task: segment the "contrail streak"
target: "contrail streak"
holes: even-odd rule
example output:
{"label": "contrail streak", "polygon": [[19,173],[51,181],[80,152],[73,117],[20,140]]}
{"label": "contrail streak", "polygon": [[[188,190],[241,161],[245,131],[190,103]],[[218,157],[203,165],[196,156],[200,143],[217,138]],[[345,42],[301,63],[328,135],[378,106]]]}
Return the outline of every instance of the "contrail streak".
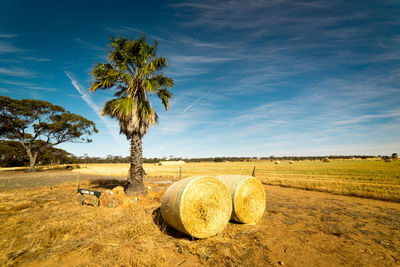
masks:
{"label": "contrail streak", "polygon": [[211,90],[209,91],[204,95],[202,96],[194,102],[187,107],[186,108],[181,114],[183,114],[192,107],[200,101],[211,92]]}
{"label": "contrail streak", "polygon": [[66,75],[70,80],[75,89],[78,91],[81,96],[81,97],[88,105],[97,115],[104,123],[112,136],[114,140],[120,142],[120,138],[118,134],[116,133],[115,128],[116,125],[103,116],[101,114],[101,108],[95,103],[93,101],[88,93],[82,89],[82,88],[77,81],[72,76],[70,72],[64,71]]}

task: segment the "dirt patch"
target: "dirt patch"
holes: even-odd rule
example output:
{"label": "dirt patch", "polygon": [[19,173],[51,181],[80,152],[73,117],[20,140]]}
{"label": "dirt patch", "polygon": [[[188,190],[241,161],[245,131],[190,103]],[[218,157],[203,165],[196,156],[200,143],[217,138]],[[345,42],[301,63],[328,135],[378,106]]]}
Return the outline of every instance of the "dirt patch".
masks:
{"label": "dirt patch", "polygon": [[271,251],[270,257],[273,262],[283,261],[292,266],[328,266],[349,265],[372,266],[395,266],[400,264],[400,240],[396,237],[400,236],[400,204],[342,196],[335,196],[323,193],[269,186],[265,186],[267,194],[267,212],[263,222],[268,222],[261,231],[274,235],[269,244]]}

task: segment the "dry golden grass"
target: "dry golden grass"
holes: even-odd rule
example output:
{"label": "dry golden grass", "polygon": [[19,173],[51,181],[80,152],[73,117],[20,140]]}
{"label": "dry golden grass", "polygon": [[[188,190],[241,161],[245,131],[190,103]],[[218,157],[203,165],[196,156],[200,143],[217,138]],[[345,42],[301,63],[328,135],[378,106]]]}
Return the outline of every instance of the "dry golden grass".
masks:
{"label": "dry golden grass", "polygon": [[[62,185],[50,188],[19,189],[0,193],[0,258],[0,266],[24,265],[33,266],[173,266],[180,264],[184,266],[194,266],[202,264],[212,265],[216,262],[223,263],[226,257],[238,257],[231,262],[243,263],[243,259],[240,254],[219,255],[218,248],[226,247],[226,241],[233,234],[232,230],[206,240],[195,240],[165,225],[161,218],[160,203],[156,202],[145,202],[125,208],[121,207],[114,208],[97,208],[90,206],[78,206],[77,201],[76,188],[71,185]],[[234,246],[236,240],[232,240],[228,246]],[[255,247],[248,248],[255,251]]]}
{"label": "dry golden grass", "polygon": [[130,164],[118,163],[110,163],[108,164],[80,164],[81,169],[75,169],[72,171],[76,173],[78,172],[82,174],[96,175],[107,176],[121,177],[122,176],[126,177],[128,175],[129,165]]}
{"label": "dry golden grass", "polygon": [[[187,163],[182,166],[182,178],[190,176],[232,174],[251,175],[254,166],[256,166],[256,175],[264,184],[326,192],[337,194],[356,196],[400,202],[400,159],[387,163],[381,160],[331,160],[331,162],[313,161],[301,161],[291,164],[287,161],[281,161],[281,164],[275,164],[269,161],[259,162],[233,162],[213,163],[209,162],[199,163]],[[129,164],[87,164],[73,171],[85,174],[115,176],[126,177],[128,172]],[[179,177],[179,166],[163,166],[151,164],[145,164],[144,167],[149,177],[158,177],[168,179]]]}
{"label": "dry golden grass", "polygon": [[[160,202],[140,202],[127,208],[120,207],[112,208],[81,206],[77,204],[76,188],[72,183],[57,186],[17,189],[0,192],[0,266],[200,266],[267,266],[276,265],[283,262],[289,266],[297,265],[308,266],[316,265],[325,266],[349,265],[396,266],[400,260],[399,242],[400,226],[400,207],[398,203],[393,203],[336,196],[315,192],[267,186],[267,210],[257,225],[247,225],[231,223],[218,235],[205,239],[193,239],[165,225],[161,218],[160,209]],[[93,182],[83,181],[82,186],[87,187]]]}
{"label": "dry golden grass", "polygon": [[[46,171],[33,174],[24,173],[18,170],[0,169],[0,266],[194,266],[198,265],[217,266],[263,266],[276,264],[282,259],[290,265],[355,265],[396,266],[400,262],[399,237],[400,207],[395,203],[355,199],[283,188],[269,187],[267,194],[267,211],[257,225],[251,226],[230,223],[224,231],[216,236],[201,240],[194,240],[165,225],[160,216],[159,202],[148,202],[126,208],[98,208],[77,205],[74,181],[79,170],[82,178],[114,178],[107,183],[101,182],[106,187],[127,176],[129,164],[88,164],[72,171]],[[256,176],[266,184],[351,195],[395,201],[400,201],[400,160],[391,162],[359,160],[334,160],[330,162],[308,161],[290,163],[258,162],[189,163],[182,165],[182,176],[233,174],[249,175],[256,165]],[[157,181],[178,178],[180,166],[160,166],[146,163],[144,167],[150,178],[158,177]],[[82,183],[85,187],[99,184],[100,179]],[[156,183],[150,186],[162,186]]]}

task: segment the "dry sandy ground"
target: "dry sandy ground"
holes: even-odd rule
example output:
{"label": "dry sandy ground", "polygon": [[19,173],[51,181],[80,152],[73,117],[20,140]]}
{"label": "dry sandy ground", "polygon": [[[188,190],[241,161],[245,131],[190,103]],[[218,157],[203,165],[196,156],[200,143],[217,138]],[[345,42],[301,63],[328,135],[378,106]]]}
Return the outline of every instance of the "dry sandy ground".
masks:
{"label": "dry sandy ground", "polygon": [[[131,256],[118,255],[119,246],[123,246],[146,257],[158,257],[156,263],[151,261],[145,262],[129,261],[124,265],[154,265],[179,266],[272,266],[276,265],[295,266],[400,266],[400,204],[317,192],[271,186],[265,186],[267,197],[266,211],[260,222],[255,225],[245,225],[230,223],[222,233],[214,237],[201,240],[194,240],[168,227],[164,228],[157,221],[159,203],[143,202],[140,213],[149,233],[147,237],[123,237],[120,244],[117,231],[115,241],[90,246],[90,255],[82,250],[85,246],[89,248],[89,244],[77,239],[70,239],[71,247],[64,246],[62,238],[56,242],[44,253],[30,251],[21,244],[24,239],[28,240],[24,231],[44,230],[39,225],[35,228],[34,216],[42,214],[45,207],[48,211],[48,219],[43,219],[43,226],[49,220],[72,221],[83,213],[94,218],[99,216],[104,219],[117,218],[126,212],[123,208],[96,208],[88,206],[82,207],[77,206],[72,184],[63,186],[57,186],[49,190],[50,181],[40,188],[20,189],[14,183],[13,189],[4,191],[6,178],[3,173],[0,183],[4,186],[0,191],[0,201],[18,201],[18,192],[23,191],[25,197],[47,199],[41,208],[25,207],[14,209],[0,207],[0,265],[33,265],[96,266],[102,263],[95,260],[102,254],[109,259],[102,261],[106,265],[123,265],[120,260]],[[27,177],[21,174],[16,180],[22,186]],[[76,175],[66,172],[61,173],[73,181]],[[45,176],[47,180],[54,175],[49,172]],[[23,224],[31,218],[31,226]],[[17,227],[14,217],[19,219]],[[95,242],[96,236],[88,242]],[[115,259],[108,258],[115,254]],[[90,223],[97,224],[93,219]]]}
{"label": "dry sandy ground", "polygon": [[267,210],[260,230],[266,234],[267,245],[270,250],[267,255],[273,263],[281,261],[290,266],[400,266],[400,204],[351,197],[331,195],[323,193],[284,188],[269,186],[265,186],[267,195]]}

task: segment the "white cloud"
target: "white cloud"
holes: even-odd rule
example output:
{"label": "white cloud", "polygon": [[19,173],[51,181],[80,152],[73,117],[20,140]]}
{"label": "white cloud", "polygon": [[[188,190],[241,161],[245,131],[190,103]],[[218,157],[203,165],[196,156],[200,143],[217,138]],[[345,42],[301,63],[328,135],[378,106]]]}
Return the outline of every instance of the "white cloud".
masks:
{"label": "white cloud", "polygon": [[32,56],[28,56],[30,57],[23,57],[24,60],[32,61],[41,62],[48,62],[52,61],[52,59],[44,58],[40,58]]}
{"label": "white cloud", "polygon": [[71,73],[67,71],[63,71],[70,80],[75,89],[78,91],[81,96],[81,97],[96,114],[103,122],[112,136],[115,141],[122,142],[122,140],[119,134],[117,133],[118,125],[117,123],[112,121],[101,115],[101,108],[93,101],[91,97],[82,87],[78,82],[76,79],[74,79]]}
{"label": "white cloud", "polygon": [[[139,29],[133,27],[125,26],[118,27],[104,26],[104,30],[113,34],[121,35],[123,36],[127,36],[130,38],[136,38],[136,35],[139,35],[145,33]],[[161,37],[150,33],[146,33],[145,35],[155,40],[162,41],[167,41],[167,40]],[[135,34],[134,35],[134,36],[131,35]]]}
{"label": "white cloud", "polygon": [[75,38],[74,40],[82,46],[82,47],[91,49],[92,50],[102,52],[106,52],[107,47],[105,45],[104,47],[100,46],[94,44],[83,40],[79,38]]}
{"label": "white cloud", "polygon": [[351,119],[338,121],[334,122],[335,126],[336,125],[355,124],[369,121],[373,119],[386,118],[400,118],[400,112],[394,112],[390,111],[383,114],[369,114],[365,115],[357,116],[352,117]]}
{"label": "white cloud", "polygon": [[8,34],[0,33],[0,38],[13,38],[18,36],[18,34]]}
{"label": "white cloud", "polygon": [[24,68],[14,67],[8,68],[0,67],[0,75],[12,76],[19,77],[34,77],[38,74],[37,73]]}
{"label": "white cloud", "polygon": [[24,89],[40,90],[45,91],[55,91],[58,89],[52,88],[51,88],[40,86],[34,83],[27,82],[13,81],[4,80],[0,80],[0,83],[17,86],[20,87],[24,87]]}
{"label": "white cloud", "polygon": [[26,52],[29,50],[25,50],[17,47],[11,44],[5,42],[1,42],[0,40],[0,54],[13,53],[17,53]]}
{"label": "white cloud", "polygon": [[222,57],[202,56],[195,56],[189,55],[191,56],[179,55],[169,55],[169,60],[174,63],[183,64],[200,64],[217,63],[221,63],[233,61],[238,60],[241,58],[239,57]]}
{"label": "white cloud", "polygon": [[208,42],[200,40],[198,40],[186,35],[182,35],[178,36],[174,36],[174,41],[177,43],[182,43],[182,44],[191,46],[198,49],[199,48],[224,49],[227,49],[238,48],[240,44],[236,44],[231,42],[219,43],[221,42]]}

